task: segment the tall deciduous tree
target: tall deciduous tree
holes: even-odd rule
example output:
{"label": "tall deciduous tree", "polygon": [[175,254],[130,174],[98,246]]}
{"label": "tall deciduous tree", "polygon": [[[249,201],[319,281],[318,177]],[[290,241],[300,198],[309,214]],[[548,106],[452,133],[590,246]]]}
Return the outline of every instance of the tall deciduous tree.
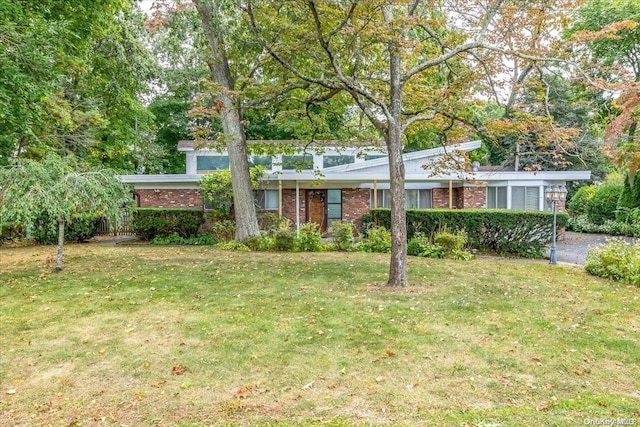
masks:
{"label": "tall deciduous tree", "polygon": [[29,159],[19,159],[13,164],[0,168],[0,223],[10,222],[22,225],[29,232],[42,214],[57,221],[58,241],[56,271],[62,270],[63,263],[64,226],[75,213],[100,213],[109,218],[119,219],[122,209],[130,205],[132,201],[130,189],[123,185],[112,170],[92,170],[79,167],[72,155],[64,158],[49,154],[40,161]]}
{"label": "tall deciduous tree", "polygon": [[[389,157],[392,221],[392,248],[388,286],[407,286],[405,199],[403,152],[404,136],[410,128],[428,122],[434,128],[446,131],[451,140],[462,139],[470,132],[463,124],[471,122],[468,106],[484,88],[480,77],[501,71],[496,64],[520,59],[539,63],[547,56],[544,43],[533,43],[522,39],[527,37],[536,38],[536,34],[522,34],[520,25],[502,25],[520,9],[521,2],[504,0],[484,1],[454,0],[449,2],[410,0],[390,2],[380,0],[364,1],[325,2],[306,0],[284,2],[276,1],[246,0],[246,9],[257,37],[267,52],[287,71],[299,79],[325,91],[327,97],[339,92],[347,93],[385,140]],[[540,29],[544,28],[545,17],[538,19],[540,8],[545,9],[546,1],[532,1],[518,15],[519,23],[535,19]],[[499,43],[488,36],[493,32],[500,32],[503,42],[506,36],[515,43],[509,44]]]}

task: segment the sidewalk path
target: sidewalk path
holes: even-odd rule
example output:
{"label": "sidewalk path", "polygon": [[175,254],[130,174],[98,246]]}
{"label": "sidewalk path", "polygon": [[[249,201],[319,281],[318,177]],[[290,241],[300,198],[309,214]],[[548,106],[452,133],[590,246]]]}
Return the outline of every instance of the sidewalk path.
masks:
{"label": "sidewalk path", "polygon": [[[557,242],[556,251],[558,262],[584,265],[587,255],[590,248],[604,245],[611,238],[623,239],[630,243],[638,242],[638,238],[624,237],[614,237],[606,235],[596,234],[579,233],[567,231],[564,239]],[[547,250],[547,258],[549,254],[549,250]]]}

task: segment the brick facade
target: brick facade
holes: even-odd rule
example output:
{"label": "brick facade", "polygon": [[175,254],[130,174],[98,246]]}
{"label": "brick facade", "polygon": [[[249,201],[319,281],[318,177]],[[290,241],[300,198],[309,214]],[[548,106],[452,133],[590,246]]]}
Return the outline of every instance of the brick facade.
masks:
{"label": "brick facade", "polygon": [[360,218],[370,210],[370,189],[354,188],[356,189],[342,189],[342,220],[345,222],[350,222],[355,224],[358,229],[362,225]]}
{"label": "brick facade", "polygon": [[[469,208],[484,208],[486,205],[486,187],[457,187],[453,189],[452,208],[456,209]],[[449,208],[449,188],[434,188],[432,191],[432,208]]]}
{"label": "brick facade", "polygon": [[[282,189],[282,216],[290,220],[294,225],[296,222],[296,189]],[[304,222],[306,214],[306,203],[305,190],[300,188],[299,193],[299,217],[301,222]]]}
{"label": "brick facade", "polygon": [[461,207],[464,208],[486,208],[486,187],[464,187],[460,189],[462,193],[462,197],[463,203]]}
{"label": "brick facade", "polygon": [[195,189],[139,189],[135,191],[138,206],[144,208],[184,208],[203,209],[203,199],[199,190]]}

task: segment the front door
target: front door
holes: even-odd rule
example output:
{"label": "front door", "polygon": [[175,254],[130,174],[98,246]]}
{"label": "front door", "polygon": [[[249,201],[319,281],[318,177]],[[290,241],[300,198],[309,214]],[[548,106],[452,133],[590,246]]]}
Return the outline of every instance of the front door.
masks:
{"label": "front door", "polygon": [[325,233],[327,226],[327,206],[326,202],[327,198],[327,190],[320,190],[314,189],[312,190],[307,190],[307,222],[312,222],[319,225],[319,231]]}

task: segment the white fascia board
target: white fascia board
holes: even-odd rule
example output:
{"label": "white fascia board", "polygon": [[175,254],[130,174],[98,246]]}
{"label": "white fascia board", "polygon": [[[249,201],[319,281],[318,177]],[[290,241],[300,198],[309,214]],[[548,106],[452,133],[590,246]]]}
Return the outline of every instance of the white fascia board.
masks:
{"label": "white fascia board", "polygon": [[[424,150],[408,153],[403,155],[403,161],[406,162],[418,159],[423,159],[440,156],[448,152],[459,151],[463,151],[467,152],[477,149],[481,147],[481,140],[477,140],[464,143]],[[388,164],[388,158],[385,157],[352,164],[330,167],[332,168],[326,168],[322,171],[329,172],[352,171],[370,168]]]}
{"label": "white fascia board", "polygon": [[167,189],[171,188],[176,189],[190,189],[199,188],[199,182],[203,175],[171,174],[158,174],[156,175],[123,175],[119,176],[120,181],[126,184],[132,184],[135,189]]}

